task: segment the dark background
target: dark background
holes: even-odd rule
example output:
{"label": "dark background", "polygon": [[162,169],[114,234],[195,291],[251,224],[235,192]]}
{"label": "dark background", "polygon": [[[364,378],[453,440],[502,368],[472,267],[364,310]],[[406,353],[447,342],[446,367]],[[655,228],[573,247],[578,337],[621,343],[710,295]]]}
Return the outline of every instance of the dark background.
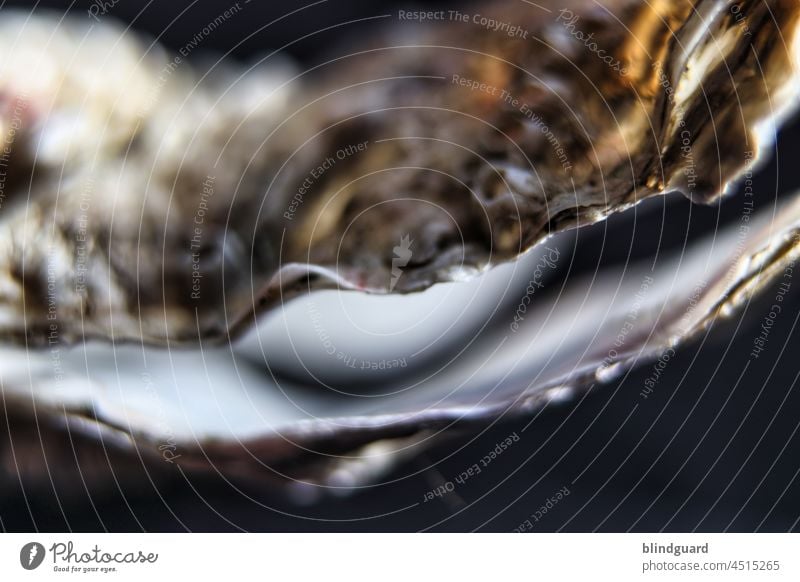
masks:
{"label": "dark background", "polygon": [[[652,397],[643,401],[638,393],[653,368],[646,364],[610,386],[598,387],[575,402],[545,409],[523,430],[531,419],[504,422],[481,432],[467,431],[398,469],[387,480],[396,482],[371,488],[355,496],[298,508],[280,496],[248,486],[236,490],[213,478],[179,480],[157,489],[121,484],[118,492],[90,497],[59,498],[51,492],[23,497],[20,491],[7,491],[0,500],[0,528],[9,531],[185,531],[407,531],[425,529],[440,531],[512,531],[565,485],[572,492],[535,525],[534,531],[797,531],[800,517],[800,396],[795,386],[800,368],[796,327],[800,300],[800,280],[795,282],[763,354],[737,383],[761,322],[776,292],[770,288],[731,321],[719,322],[709,335],[684,347],[666,369]],[[269,21],[304,4],[297,2],[249,3],[244,17],[234,17],[204,41],[203,50],[228,51],[241,60],[288,44],[287,52],[307,66],[326,59],[376,28],[375,21],[346,24],[301,40],[296,39],[317,30],[411,6],[405,3],[330,0],[282,21],[281,25],[244,39]],[[672,246],[713,231],[718,221],[733,218],[741,204],[734,199],[715,207],[693,207],[676,195],[664,203],[665,213],[650,212],[647,225],[625,237],[624,219],[619,220],[614,244],[605,245],[601,262],[614,262],[651,254],[659,237]],[[233,2],[145,2],[118,0],[108,14],[155,36],[175,50]],[[800,145],[800,123],[794,122],[785,128],[769,161],[757,174],[755,185],[759,208],[768,210],[777,196],[800,188],[800,170],[796,161]],[[522,439],[453,495],[386,516],[386,512],[419,502],[425,492],[454,477],[515,430]],[[70,3],[53,1],[35,3],[64,11]],[[73,3],[78,18],[85,16],[89,2]],[[33,2],[5,2],[3,6],[31,7]],[[597,256],[583,259],[593,265]],[[730,197],[741,197],[740,187]]]}

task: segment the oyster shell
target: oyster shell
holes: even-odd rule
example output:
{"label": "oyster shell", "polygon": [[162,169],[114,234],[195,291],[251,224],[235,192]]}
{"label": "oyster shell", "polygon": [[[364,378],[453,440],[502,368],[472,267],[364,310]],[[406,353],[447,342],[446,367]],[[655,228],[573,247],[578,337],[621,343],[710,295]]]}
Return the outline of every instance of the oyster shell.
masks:
{"label": "oyster shell", "polygon": [[[19,472],[16,452],[31,430],[88,434],[80,451],[106,458],[94,468],[104,478],[116,456],[156,474],[198,469],[293,483],[302,492],[316,484],[345,489],[378,478],[390,460],[417,450],[457,419],[483,420],[531,410],[686,341],[735,308],[796,258],[800,204],[788,202],[776,221],[754,217],[743,242],[737,230],[696,244],[688,255],[602,273],[599,287],[580,279],[553,257],[569,256],[577,232],[652,197],[679,191],[695,202],[712,202],[753,165],[797,103],[800,7],[793,1],[744,1],[745,27],[724,1],[617,1],[601,6],[592,2],[495,4],[481,12],[528,33],[522,38],[486,29],[465,38],[463,22],[402,28],[405,38],[377,38],[373,45],[307,73],[270,57],[244,74],[225,62],[196,70],[112,25],[93,26],[48,16],[6,15],[0,23],[2,126],[8,147],[0,244],[0,334],[10,345],[0,353],[3,396],[16,437],[5,444],[8,473]],[[320,336],[319,321],[296,316],[300,310],[352,315],[367,307],[419,323],[452,301],[451,308],[429,331],[403,330],[407,360],[420,351],[447,363],[410,380],[399,374],[404,355],[393,341],[368,343],[377,333],[351,334],[341,322],[323,328],[334,353]],[[571,276],[557,298],[527,291],[539,266]],[[493,331],[499,294],[529,300],[517,325]],[[299,362],[294,380],[275,375],[275,362],[290,345]],[[27,453],[28,475],[50,475],[44,451]],[[367,382],[373,394],[345,393],[332,382]],[[357,352],[368,373],[350,374],[344,365]],[[286,330],[305,329],[304,341],[281,337],[276,316]],[[322,345],[325,354],[310,371],[305,360]],[[337,378],[320,376],[336,357]],[[637,305],[635,324],[627,330],[632,305]],[[459,320],[441,334],[442,319]],[[625,350],[615,344],[626,327]],[[646,299],[635,299],[649,278]]]}

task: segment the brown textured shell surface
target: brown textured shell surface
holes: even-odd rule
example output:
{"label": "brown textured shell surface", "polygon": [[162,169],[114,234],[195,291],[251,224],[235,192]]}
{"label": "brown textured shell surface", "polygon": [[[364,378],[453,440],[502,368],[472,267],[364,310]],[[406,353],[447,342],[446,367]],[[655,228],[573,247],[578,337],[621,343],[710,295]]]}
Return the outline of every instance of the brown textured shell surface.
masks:
{"label": "brown textured shell surface", "polygon": [[[166,397],[152,376],[130,363],[130,384],[156,398],[187,471],[224,465],[234,472],[273,480],[293,476],[323,482],[335,473],[330,455],[376,445],[398,457],[454,418],[487,418],[509,407],[525,412],[614,371],[692,336],[751,296],[797,254],[798,203],[787,203],[778,221],[753,221],[754,236],[737,248],[735,233],[720,236],[727,245],[698,243],[689,262],[661,260],[659,267],[675,284],[660,286],[637,323],[637,340],[606,361],[626,308],[623,300],[599,290],[587,300],[542,301],[479,375],[467,365],[418,383],[415,390],[372,403],[319,400],[299,392],[289,406],[262,393],[279,392],[264,368],[242,369],[235,354],[282,353],[281,340],[261,341],[260,316],[312,291],[342,290],[362,302],[374,295],[424,293],[471,279],[490,289],[474,311],[492,311],[495,290],[528,282],[495,266],[550,264],[574,243],[571,234],[655,196],[678,191],[694,202],[713,203],[753,165],[797,104],[800,7],[795,0],[743,0],[733,12],[725,1],[502,2],[480,7],[486,24],[453,20],[413,26],[402,18],[355,51],[304,73],[273,57],[248,69],[221,62],[202,70],[109,23],[96,26],[47,16],[5,15],[0,24],[0,128],[6,135],[0,216],[0,337],[11,346],[2,354],[4,394],[16,408],[19,435],[32,431],[31,409],[51,407],[54,421],[44,432],[80,427],[91,450],[95,433],[114,441],[122,458],[136,452],[161,470],[163,428],[148,417],[148,398],[135,403],[104,391],[121,369],[114,351],[115,374],[102,375],[103,345],[132,344],[131,361],[148,345],[148,361],[192,369],[192,350],[174,355],[157,347],[205,348],[215,343],[237,347],[204,355],[205,374],[219,384],[253,381],[230,399],[232,423],[218,419],[198,431],[192,415],[176,414],[181,389]],[[634,295],[649,271],[637,269],[606,275]],[[196,388],[198,418],[208,415],[216,395]],[[377,471],[347,462],[352,482],[371,480]],[[557,308],[561,317],[583,313],[579,329],[548,317]],[[98,374],[78,374],[81,360],[98,362]],[[54,346],[75,351],[47,363]]]}
{"label": "brown textured shell surface", "polygon": [[[3,49],[12,70],[3,79],[7,124],[18,118],[4,217],[2,332],[6,337],[44,344],[48,332],[47,289],[55,289],[61,342],[88,337],[183,342],[226,337],[229,331],[248,327],[255,312],[312,276],[315,286],[336,285],[384,293],[390,287],[393,249],[404,236],[414,241],[414,256],[393,292],[416,291],[516,257],[549,234],[596,220],[648,197],[676,189],[701,202],[715,200],[746,165],[745,153],[761,147],[755,129],[783,118],[794,100],[797,6],[793,1],[743,3],[750,28],[744,29],[724,2],[579,2],[547,9],[516,1],[494,6],[487,13],[522,30],[516,37],[486,31],[466,36],[463,23],[449,23],[412,36],[396,35],[314,72],[295,76],[285,67],[264,67],[240,76],[226,70],[192,74],[185,66],[172,72],[169,58],[124,35],[102,56],[92,49],[119,34],[108,25],[91,31],[88,42],[76,46],[78,22],[52,32],[53,20],[5,18],[6,40],[22,32],[22,43],[6,41]],[[601,54],[576,40],[590,35]],[[67,133],[80,136],[81,147],[72,146]],[[68,64],[81,61],[82,74]]]}

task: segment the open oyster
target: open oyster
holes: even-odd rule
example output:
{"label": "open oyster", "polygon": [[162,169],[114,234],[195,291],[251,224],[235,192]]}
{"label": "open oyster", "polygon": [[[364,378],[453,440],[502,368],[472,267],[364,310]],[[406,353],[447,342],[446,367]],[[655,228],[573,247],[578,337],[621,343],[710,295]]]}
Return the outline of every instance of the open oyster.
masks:
{"label": "open oyster", "polygon": [[740,222],[678,254],[661,253],[643,263],[582,274],[571,269],[595,223],[662,193],[680,192],[695,202],[712,203],[753,167],[797,102],[800,6],[794,1],[690,1],[508,2],[476,7],[466,20],[448,11],[425,27],[405,14],[370,46],[305,73],[271,55],[250,69],[181,58],[109,25],[5,13],[0,21],[0,92],[7,172],[2,181],[0,320],[3,400],[12,430],[3,452],[8,473],[54,478],[47,456],[65,446],[58,435],[80,433],[76,467],[56,467],[106,479],[118,464],[156,476],[199,469],[286,483],[305,494],[322,486],[343,490],[377,478],[396,458],[413,454],[458,419],[479,421],[531,410],[674,348],[734,309],[797,258],[800,202],[787,201],[775,221],[747,201]]}

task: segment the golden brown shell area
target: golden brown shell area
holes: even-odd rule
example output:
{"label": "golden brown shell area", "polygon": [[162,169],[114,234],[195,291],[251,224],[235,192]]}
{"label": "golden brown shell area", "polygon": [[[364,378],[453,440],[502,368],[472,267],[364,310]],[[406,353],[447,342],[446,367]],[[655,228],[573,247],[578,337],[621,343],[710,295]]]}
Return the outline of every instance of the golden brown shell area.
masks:
{"label": "golden brown shell area", "polygon": [[[252,315],[308,289],[333,286],[377,292],[412,292],[512,259],[554,231],[594,222],[648,197],[677,189],[696,201],[713,202],[759,152],[759,127],[781,120],[793,106],[798,85],[797,34],[800,5],[795,0],[695,1],[532,2],[513,1],[466,7],[459,16],[423,25],[400,18],[372,43],[291,83],[294,96],[255,115],[247,107],[216,107],[214,87],[182,92],[179,83],[139,120],[98,169],[82,159],[68,160],[70,182],[52,168],[33,166],[31,198],[3,216],[4,241],[0,259],[8,275],[0,291],[3,336],[45,344],[52,325],[48,304],[55,308],[59,342],[90,336],[164,343],[224,338],[251,325]],[[79,212],[88,182],[94,201],[87,218]],[[154,84],[163,62],[145,63],[143,74]],[[393,260],[405,262],[402,279],[392,280]],[[250,91],[234,87],[225,94],[245,97]],[[80,286],[74,278],[78,265],[87,276]],[[170,155],[153,154],[167,141]],[[162,112],[181,109],[165,123]],[[191,92],[190,107],[177,108]],[[194,220],[203,209],[200,233]]]}
{"label": "golden brown shell area", "polygon": [[[436,26],[416,42],[361,55],[348,64],[347,82],[362,83],[349,90],[338,76],[329,87],[335,94],[321,105],[336,114],[323,123],[332,144],[369,141],[370,147],[341,170],[327,173],[304,204],[302,223],[283,224],[290,240],[284,261],[307,261],[361,272],[360,286],[383,290],[392,247],[407,234],[415,241],[417,253],[402,290],[418,289],[450,276],[448,265],[481,266],[514,257],[554,230],[594,222],[614,210],[656,194],[678,189],[695,201],[712,202],[741,171],[759,145],[752,129],[760,122],[780,116],[789,105],[796,82],[796,53],[792,51],[800,9],[795,2],[763,2],[759,0],[731,5],[725,2],[597,2],[545,3],[546,10],[524,2],[507,2],[489,12],[496,21],[519,27],[526,34],[476,33],[474,21],[448,23],[446,33]],[[388,81],[374,81],[400,75],[415,77]]]}

